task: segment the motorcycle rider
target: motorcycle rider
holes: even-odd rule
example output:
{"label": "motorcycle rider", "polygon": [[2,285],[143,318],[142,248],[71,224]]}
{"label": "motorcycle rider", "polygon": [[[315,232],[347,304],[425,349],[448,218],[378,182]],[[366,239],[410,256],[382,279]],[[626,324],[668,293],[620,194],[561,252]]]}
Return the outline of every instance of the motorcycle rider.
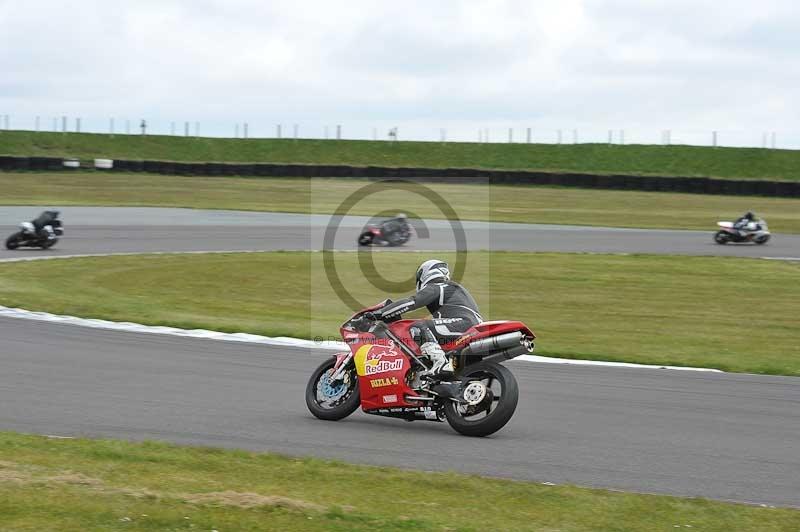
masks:
{"label": "motorcycle rider", "polygon": [[451,279],[449,267],[443,260],[431,259],[421,264],[416,273],[416,293],[410,296],[390,303],[373,313],[375,318],[384,321],[393,321],[405,313],[426,306],[433,318],[415,321],[410,330],[414,339],[420,346],[421,353],[433,362],[433,366],[426,374],[434,375],[443,370],[452,371],[441,345],[457,339],[471,327],[483,321],[475,301],[467,289]]}
{"label": "motorcycle rider", "polygon": [[[751,211],[747,211],[743,216],[736,220],[733,225],[734,229],[738,230],[740,236],[745,236],[746,232],[750,230],[757,230],[758,226],[755,222],[756,218],[755,214]],[[752,226],[749,224],[753,224]]]}
{"label": "motorcycle rider", "polygon": [[398,213],[396,217],[383,221],[380,225],[381,231],[386,239],[390,234],[408,229],[408,223],[406,213]]}
{"label": "motorcycle rider", "polygon": [[59,211],[47,210],[40,214],[37,218],[31,221],[37,237],[41,237],[45,236],[49,239],[55,238],[55,234],[52,228],[53,223],[59,218]]}

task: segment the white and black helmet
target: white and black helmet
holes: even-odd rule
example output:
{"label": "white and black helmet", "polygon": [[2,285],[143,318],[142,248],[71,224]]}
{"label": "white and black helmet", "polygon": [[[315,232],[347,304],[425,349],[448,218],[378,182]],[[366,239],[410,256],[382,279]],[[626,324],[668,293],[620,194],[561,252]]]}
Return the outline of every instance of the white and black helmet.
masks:
{"label": "white and black helmet", "polygon": [[438,280],[442,282],[450,279],[450,271],[447,263],[436,259],[431,259],[421,264],[416,273],[416,289],[418,292],[424,288],[428,283],[434,280]]}

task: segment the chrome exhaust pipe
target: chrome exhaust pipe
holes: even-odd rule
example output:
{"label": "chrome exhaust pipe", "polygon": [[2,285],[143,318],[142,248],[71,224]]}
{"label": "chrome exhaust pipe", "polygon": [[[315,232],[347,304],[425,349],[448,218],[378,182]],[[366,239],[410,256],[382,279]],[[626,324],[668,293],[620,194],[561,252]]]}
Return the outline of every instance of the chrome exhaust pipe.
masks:
{"label": "chrome exhaust pipe", "polygon": [[482,355],[519,346],[523,340],[522,332],[516,330],[515,332],[502,334],[500,335],[482,339],[472,342],[464,349],[463,354],[468,356],[473,355]]}

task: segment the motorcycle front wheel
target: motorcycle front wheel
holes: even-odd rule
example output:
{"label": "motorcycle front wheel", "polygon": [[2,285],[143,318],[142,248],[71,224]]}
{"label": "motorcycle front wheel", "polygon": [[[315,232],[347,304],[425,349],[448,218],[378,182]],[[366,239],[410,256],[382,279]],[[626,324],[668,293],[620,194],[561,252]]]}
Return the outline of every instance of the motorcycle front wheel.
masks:
{"label": "motorcycle front wheel", "polygon": [[369,246],[373,241],[374,237],[373,233],[367,231],[361,234],[358,239],[358,244],[361,246]]}
{"label": "motorcycle front wheel", "polygon": [[6,248],[10,250],[14,250],[18,248],[22,239],[22,232],[18,232],[13,234],[7,238],[5,244]]}
{"label": "motorcycle front wheel", "polygon": [[718,244],[724,245],[725,244],[729,241],[729,237],[727,233],[724,231],[718,231],[714,236],[714,241]]}
{"label": "motorcycle front wheel", "polygon": [[360,398],[357,375],[354,368],[350,368],[345,374],[342,380],[334,383],[330,381],[330,377],[333,373],[336,357],[331,357],[324,362],[314,371],[307,384],[305,396],[308,409],[316,418],[333,421],[342,419],[353,413],[360,404]]}
{"label": "motorcycle front wheel", "polygon": [[759,245],[762,245],[768,242],[770,238],[770,235],[764,235],[760,237],[755,239],[754,238],[754,242]]}
{"label": "motorcycle front wheel", "polygon": [[484,361],[465,367],[460,374],[462,382],[462,397],[474,404],[467,405],[448,400],[444,407],[446,419],[452,428],[463,435],[479,437],[487,436],[499,430],[511,419],[517,406],[519,393],[517,381],[511,371],[497,363]]}

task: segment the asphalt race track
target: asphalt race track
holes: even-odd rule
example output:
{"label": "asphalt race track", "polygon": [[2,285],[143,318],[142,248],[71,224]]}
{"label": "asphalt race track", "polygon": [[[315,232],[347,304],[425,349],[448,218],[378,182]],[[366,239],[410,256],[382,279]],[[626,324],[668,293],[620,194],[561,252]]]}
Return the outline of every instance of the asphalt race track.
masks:
{"label": "asphalt race track", "polygon": [[486,439],[460,437],[445,424],[386,419],[359,413],[339,422],[321,422],[307,412],[303,396],[307,377],[327,354],[305,350],[99,330],[5,318],[0,320],[3,370],[0,375],[0,429],[44,434],[104,436],[127,439],[154,439],[335,458],[353,462],[401,466],[429,470],[452,470],[496,476],[781,505],[800,506],[800,379],[716,373],[509,363],[520,383],[520,404],[514,417],[502,431]]}
{"label": "asphalt race track", "polygon": [[[327,354],[305,350],[92,329],[0,317],[0,430],[50,434],[161,440],[336,458],[348,461],[436,470],[443,469],[522,479],[800,507],[800,379],[734,374],[522,363],[509,363],[521,385],[520,403],[513,420],[496,435],[481,440],[459,436],[445,424],[385,419],[358,413],[339,423],[321,422],[307,413],[303,397],[307,376]],[[319,249],[329,217],[173,209],[115,209],[63,208],[67,236],[53,251],[0,251],[0,258],[123,252],[278,249]],[[469,249],[511,249],[545,251],[637,252],[800,257],[800,235],[775,235],[767,246],[717,246],[711,242],[711,232],[626,230],[465,222]],[[408,250],[453,249],[452,234],[445,222],[429,222],[430,238],[414,240]],[[0,207],[0,235],[8,235],[18,221],[34,218],[38,208]],[[355,234],[366,219],[347,218],[333,247],[355,250]]]}
{"label": "asphalt race track", "polygon": [[[94,208],[69,207],[61,209],[66,231],[65,238],[51,251],[36,250],[0,251],[0,259],[20,256],[169,251],[251,250],[295,250],[322,249],[325,231],[331,220],[331,216],[294,214],[147,208]],[[497,250],[620,253],[643,253],[761,257],[800,257],[800,235],[777,235],[765,246],[729,244],[721,247],[712,241],[713,227],[706,231],[652,230],[477,222],[463,222],[467,250]],[[411,240],[401,251],[456,249],[453,229],[447,221],[432,220],[425,223],[429,234]],[[345,217],[330,248],[341,250],[357,250],[356,237],[367,221],[366,217]],[[4,237],[12,233],[19,222],[34,218],[41,209],[26,207],[0,207],[0,234]]]}

